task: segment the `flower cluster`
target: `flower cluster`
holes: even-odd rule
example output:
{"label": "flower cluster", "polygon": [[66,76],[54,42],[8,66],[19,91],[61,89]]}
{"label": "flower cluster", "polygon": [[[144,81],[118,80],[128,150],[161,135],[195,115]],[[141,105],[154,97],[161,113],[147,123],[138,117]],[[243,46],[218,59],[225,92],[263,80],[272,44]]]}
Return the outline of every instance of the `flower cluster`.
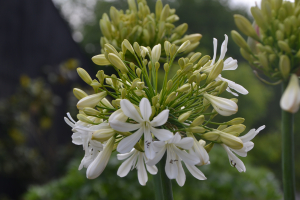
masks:
{"label": "flower cluster", "polygon": [[[124,12],[123,10],[117,10],[113,5],[110,9],[110,18],[105,12],[100,21],[100,28],[103,35],[100,40],[103,54],[104,52],[105,44],[110,44],[119,51],[123,49],[122,43],[125,38],[131,43],[136,42],[144,46],[153,46],[160,43],[161,45],[166,40],[173,44],[178,48],[181,44],[188,40],[192,43],[184,53],[188,53],[197,47],[202,36],[201,34],[197,34],[185,35],[188,28],[188,24],[184,23],[176,27],[174,24],[180,18],[175,14],[176,10],[171,8],[167,3],[164,7],[162,1],[158,0],[155,7],[155,13],[151,13],[146,1],[147,0],[138,0],[136,5],[136,0],[128,0],[129,9]],[[163,50],[163,55],[166,55]]]}
{"label": "flower cluster", "polygon": [[272,85],[281,83],[282,82],[290,82],[289,84],[294,86],[289,87],[282,97],[280,104],[282,109],[292,113],[297,112],[300,104],[300,93],[299,84],[297,79],[300,74],[300,49],[299,31],[300,23],[300,6],[299,1],[295,1],[295,4],[289,1],[275,0],[274,1],[262,0],[261,3],[261,9],[256,6],[251,8],[251,12],[254,19],[253,25],[244,17],[240,15],[234,15],[235,22],[239,30],[248,37],[248,44],[237,31],[232,31],[231,34],[234,41],[240,48],[241,55],[255,68],[270,78],[272,80],[277,82],[273,83],[270,83],[259,77],[257,72],[255,71],[256,75],[263,81]]}
{"label": "flower cluster", "polygon": [[[244,164],[235,154],[245,157],[248,151],[252,149],[254,145],[251,141],[264,126],[253,130],[243,136],[238,137],[245,129],[243,118],[235,118],[222,123],[212,121],[216,115],[230,116],[238,112],[237,99],[227,99],[219,96],[226,90],[235,95],[249,93],[245,88],[221,76],[222,70],[234,70],[238,67],[236,59],[230,58],[225,59],[228,38],[225,34],[225,39],[221,46],[220,58],[216,61],[217,47],[217,40],[213,39],[214,53],[212,60],[208,55],[202,57],[200,52],[191,54],[187,57],[183,57],[178,60],[178,65],[175,64],[176,55],[190,49],[190,41],[185,42],[177,48],[168,41],[164,41],[164,50],[166,54],[166,63],[159,63],[162,49],[161,44],[157,44],[153,48],[140,46],[136,42],[134,46],[127,40],[122,41],[122,51],[118,52],[111,44],[105,44],[104,53],[93,57],[92,60],[99,65],[112,65],[118,74],[106,75],[102,69],[96,75],[97,79],[93,80],[85,70],[81,68],[77,70],[80,77],[95,90],[95,94],[88,95],[83,91],[77,88],[73,90],[75,97],[79,99],[77,106],[79,110],[78,121],[74,121],[69,114],[65,119],[66,123],[72,127],[74,144],[82,145],[85,153],[79,168],[87,168],[86,174],[88,178],[94,179],[102,173],[113,151],[119,151],[118,160],[124,160],[117,172],[118,176],[123,177],[127,175],[131,169],[137,168],[138,172],[138,178],[141,185],[145,185],[148,179],[147,171],[151,174],[156,174],[158,170],[155,165],[163,159],[165,163],[165,173],[169,179],[175,179],[180,186],[184,185],[186,178],[182,163],[183,162],[189,171],[195,178],[202,180],[206,179],[205,175],[196,167],[209,164],[209,152],[216,143],[224,147],[228,155],[230,164],[242,172],[246,171]],[[126,50],[136,59],[128,61],[126,57]],[[170,69],[178,67],[176,74],[171,78]],[[165,73],[160,78],[158,71],[162,65]],[[164,84],[158,85],[158,79],[162,79]]]}

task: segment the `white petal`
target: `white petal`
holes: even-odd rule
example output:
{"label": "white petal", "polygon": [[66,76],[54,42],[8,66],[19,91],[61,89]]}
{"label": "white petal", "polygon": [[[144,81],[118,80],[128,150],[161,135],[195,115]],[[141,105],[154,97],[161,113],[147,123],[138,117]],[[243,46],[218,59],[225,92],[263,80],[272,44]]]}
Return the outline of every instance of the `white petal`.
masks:
{"label": "white petal", "polygon": [[195,154],[197,155],[200,160],[200,162],[196,165],[200,166],[205,165],[209,163],[209,156],[207,152],[203,146],[197,141],[194,141],[194,147],[193,149],[195,150]]}
{"label": "white petal", "polygon": [[177,132],[168,142],[168,144],[177,143],[181,140],[181,137],[179,133]]}
{"label": "white petal", "polygon": [[194,139],[190,137],[186,137],[182,139],[178,142],[176,143],[174,143],[174,144],[179,147],[187,150],[191,148],[192,148],[194,141]]}
{"label": "white petal", "polygon": [[69,112],[68,111],[67,115],[70,120],[74,123],[77,123],[75,121],[71,116]]}
{"label": "white petal", "polygon": [[126,123],[114,120],[115,121],[112,121],[109,123],[112,128],[117,131],[124,132],[132,131],[140,128],[141,126],[141,124],[136,124]]}
{"label": "white petal", "polygon": [[165,110],[164,110],[161,112],[150,122],[151,126],[155,127],[164,125],[167,121],[169,116],[169,110],[167,109]]}
{"label": "white petal", "polygon": [[223,147],[226,151],[227,152],[230,164],[234,167],[240,172],[246,172],[246,169],[244,163],[235,155],[234,155],[226,145],[222,144]]}
{"label": "white petal", "polygon": [[138,156],[137,152],[134,152],[136,153],[122,163],[118,169],[117,174],[117,175],[121,177],[125,177],[129,172],[132,166],[133,165],[134,165],[133,161],[135,160],[134,158]]}
{"label": "white petal", "polygon": [[194,165],[200,162],[199,158],[187,153],[188,152],[179,149],[174,145],[172,149],[173,149],[176,154],[186,163],[192,165]]}
{"label": "white petal", "polygon": [[151,174],[154,175],[156,175],[158,171],[157,167],[155,165],[151,166],[150,166],[146,164],[147,171]]}
{"label": "white petal", "polygon": [[192,175],[199,180],[205,180],[207,179],[203,173],[196,167],[192,165],[189,165],[185,163],[187,168]]}
{"label": "white petal", "polygon": [[104,150],[99,153],[94,161],[90,164],[88,168],[87,167],[86,175],[88,179],[93,179],[97,177],[102,173],[106,166],[108,162],[112,152],[115,140],[115,138],[113,137],[111,138],[110,138],[105,147]]}
{"label": "white petal", "polygon": [[260,127],[255,131],[255,129],[251,129],[248,133],[240,137],[239,137],[244,143],[249,141],[253,139],[259,132],[265,128],[265,125],[264,125]]}
{"label": "white petal", "polygon": [[165,141],[155,141],[153,142],[154,150],[157,152],[161,150],[161,149],[165,147],[166,144]]}
{"label": "white petal", "polygon": [[158,129],[151,127],[150,128],[150,129],[154,136],[161,141],[165,141],[170,139],[171,137],[172,139],[173,133],[168,130],[164,129]]}
{"label": "white petal", "polygon": [[228,88],[227,86],[226,91],[234,95],[235,96],[240,96],[238,94],[232,91],[231,91],[229,87]]}
{"label": "white petal", "polygon": [[178,177],[177,175],[176,180],[178,184],[178,185],[182,187],[184,184],[186,180],[186,176],[181,163],[181,160],[177,159],[179,160],[176,162],[178,169]]}
{"label": "white petal", "polygon": [[129,136],[121,140],[122,141],[118,144],[117,149],[117,151],[121,153],[126,153],[130,151],[138,141],[140,139],[144,132],[143,128],[141,128],[136,131],[136,132]]}
{"label": "white petal", "polygon": [[178,162],[178,159],[176,159],[176,156],[172,149],[168,147],[167,152],[167,156],[165,168],[166,175],[167,175],[169,179],[175,179],[177,177],[178,173],[178,168],[176,162]]}
{"label": "white petal", "polygon": [[215,62],[216,57],[217,45],[217,39],[215,38],[213,38],[214,54],[213,57],[211,64],[212,66]]}
{"label": "white petal", "polygon": [[223,70],[236,70],[238,66],[237,61],[238,60],[233,59],[230,57],[231,58],[227,58],[224,62]]}
{"label": "white petal", "polygon": [[222,44],[221,47],[221,53],[219,59],[219,60],[224,59],[225,55],[227,51],[228,36],[225,34],[225,39]]}
{"label": "white petal", "polygon": [[123,154],[117,154],[117,159],[120,160],[124,160],[130,156],[135,152],[135,151],[134,147],[130,152]]}
{"label": "white petal", "polygon": [[254,146],[254,143],[250,141],[248,142],[247,142],[243,144],[243,148],[236,150],[238,149],[231,149],[231,148],[229,149],[235,153],[240,156],[245,157],[247,156],[247,152],[251,150]]}
{"label": "white petal", "polygon": [[149,127],[145,127],[144,130],[144,144],[145,154],[148,159],[153,159],[155,155],[155,153],[153,145],[152,136],[150,132],[150,128]]}
{"label": "white petal", "polygon": [[131,102],[126,99],[122,99],[120,103],[121,107],[122,110],[125,115],[134,120],[140,123],[143,122],[143,121],[138,112]]}
{"label": "white petal", "polygon": [[158,163],[162,158],[165,153],[166,149],[166,147],[163,147],[155,156],[152,160],[148,160],[146,163],[147,165],[152,166]]}
{"label": "white petal", "polygon": [[234,82],[225,78],[221,77],[222,80],[227,82],[229,87],[235,90],[241,94],[244,94],[245,95],[249,93],[244,87],[238,84],[237,84]]}
{"label": "white petal", "polygon": [[75,127],[75,123],[74,125],[68,118],[64,117],[65,122],[71,127],[73,127],[71,128]]}
{"label": "white petal", "polygon": [[140,110],[142,116],[144,121],[148,121],[152,113],[151,105],[148,99],[147,98],[143,98],[140,102],[139,106]]}
{"label": "white petal", "polygon": [[215,96],[208,94],[204,94],[204,97],[209,101],[210,101],[215,110],[221,115],[225,116],[229,116],[236,113],[238,111],[238,107],[236,103],[234,101],[224,98]]}
{"label": "white petal", "polygon": [[138,174],[138,179],[140,184],[144,186],[148,180],[147,172],[146,171],[143,160],[143,156],[141,152],[139,155],[137,166]]}

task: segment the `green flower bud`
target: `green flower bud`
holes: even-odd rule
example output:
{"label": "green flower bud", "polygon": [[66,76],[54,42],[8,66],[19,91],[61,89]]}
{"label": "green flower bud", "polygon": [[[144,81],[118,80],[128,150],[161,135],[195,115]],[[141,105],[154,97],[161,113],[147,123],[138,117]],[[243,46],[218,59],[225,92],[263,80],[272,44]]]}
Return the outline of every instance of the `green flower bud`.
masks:
{"label": "green flower bud", "polygon": [[90,107],[92,108],[96,106],[99,102],[100,101],[108,94],[106,92],[102,92],[100,93],[99,93],[87,96],[79,100],[79,102],[77,104],[77,108],[81,110],[82,109],[85,107]]}
{"label": "green flower bud", "polygon": [[100,54],[92,57],[92,61],[96,64],[102,66],[106,65],[110,65],[111,63],[106,59],[104,54]]}
{"label": "green flower bud", "polygon": [[80,76],[83,81],[90,85],[92,82],[92,80],[89,74],[82,68],[77,68],[77,72],[79,76]]}
{"label": "green flower bud", "polygon": [[234,17],[235,23],[239,30],[246,35],[253,38],[254,39],[258,41],[260,41],[260,40],[254,29],[251,24],[246,18],[241,15],[236,14],[235,16],[234,14]]}
{"label": "green flower bud", "polygon": [[168,92],[172,87],[173,85],[173,81],[170,79],[167,83],[167,88],[166,88]]}
{"label": "green flower bud", "polygon": [[166,20],[169,16],[169,12],[170,8],[168,4],[166,4],[163,8],[161,12],[160,19],[160,21],[166,21]]}
{"label": "green flower bud", "polygon": [[164,48],[167,56],[169,56],[170,52],[171,43],[169,41],[165,41],[164,44]]}
{"label": "green flower bud", "polygon": [[166,104],[167,104],[173,101],[176,97],[176,92],[171,92],[173,93],[170,93],[166,100]]}
{"label": "green flower bud", "polygon": [[210,56],[206,55],[202,57],[197,64],[197,69],[198,69],[208,62],[211,58]]}
{"label": "green flower bud", "polygon": [[173,58],[175,56],[177,49],[175,45],[173,44],[172,43],[170,50],[170,57]]}
{"label": "green flower bud", "polygon": [[136,71],[137,76],[140,78],[141,72],[142,72],[140,68],[137,68]]}
{"label": "green flower bud", "polygon": [[141,57],[141,52],[139,44],[136,42],[134,42],[133,46],[134,50],[139,57]]}
{"label": "green flower bud", "polygon": [[245,50],[246,49],[240,48],[240,52],[244,59],[249,60],[247,61],[251,62],[253,61],[253,57],[249,54],[251,53],[247,53],[249,52]]}
{"label": "green flower bud", "polygon": [[127,94],[127,90],[124,88],[122,88],[121,91],[121,98],[124,99],[125,99]]}
{"label": "green flower bud", "polygon": [[74,96],[79,100],[83,98],[88,96],[85,92],[80,89],[76,88],[74,88],[73,91]]}
{"label": "green flower bud", "polygon": [[85,116],[86,115],[81,114],[77,114],[77,119],[81,121],[86,123],[93,124],[93,121],[92,121]]}
{"label": "green flower bud", "polygon": [[[228,87],[228,82],[224,81],[223,81],[221,85],[219,86],[218,90],[218,94],[220,94],[224,92]],[[218,82],[220,82],[219,80]]]}
{"label": "green flower bud", "polygon": [[134,49],[133,48],[129,41],[126,39],[124,39],[123,43],[127,50],[129,50],[134,56],[135,54]]}
{"label": "green flower bud", "polygon": [[269,70],[269,66],[268,59],[266,55],[267,54],[261,53],[260,52],[257,56],[259,60],[259,61],[263,68],[267,71]]}
{"label": "green flower bud", "polygon": [[189,85],[191,84],[185,84],[183,85],[175,91],[179,92],[188,92],[189,91],[191,86]]}
{"label": "green flower bud", "polygon": [[99,111],[89,107],[85,107],[83,110],[86,115],[92,116],[96,116],[102,113],[100,112]]}
{"label": "green flower bud", "polygon": [[106,129],[101,129],[94,132],[93,132],[92,136],[92,140],[96,140],[100,142],[104,142],[111,138],[115,133],[115,132],[112,128],[108,128]]}
{"label": "green flower bud", "polygon": [[188,39],[187,41],[186,41],[178,48],[177,53],[181,53],[185,51],[191,43],[190,42]]}
{"label": "green flower bud", "polygon": [[155,10],[156,18],[157,20],[161,18],[160,17],[163,7],[162,1],[161,0],[157,0]]}
{"label": "green flower bud", "polygon": [[152,96],[152,105],[156,105],[158,102],[158,96],[154,96],[153,98]]}
{"label": "green flower bud", "polygon": [[178,121],[182,123],[183,122],[189,118],[189,117],[192,113],[192,111],[188,111],[188,112],[182,114],[178,117]]}
{"label": "green flower bud", "polygon": [[246,126],[242,124],[237,124],[239,125],[233,125],[226,128],[222,130],[222,131],[230,134],[235,136],[239,136],[240,134],[241,133],[245,130]]}
{"label": "green flower bud", "polygon": [[231,35],[235,43],[241,48],[245,50],[249,53],[251,53],[250,47],[249,47],[247,43],[244,39],[237,31],[233,30],[232,32],[231,30]]}
{"label": "green flower bud", "polygon": [[201,56],[201,53],[199,52],[196,53],[192,55],[194,56],[191,57],[189,62],[193,63],[197,61]]}
{"label": "green flower bud", "polygon": [[108,56],[109,61],[117,68],[123,73],[127,73],[128,71],[128,70],[126,66],[122,60],[116,55],[112,53],[109,53]]}
{"label": "green flower bud", "polygon": [[239,149],[243,148],[243,143],[241,139],[237,137],[227,133],[222,132],[220,135],[220,139],[222,143],[223,143],[229,147],[233,149]]}
{"label": "green flower bud", "polygon": [[231,120],[225,123],[228,125],[236,125],[241,124],[246,120],[243,118],[236,118]]}
{"label": "green flower bud", "polygon": [[201,125],[204,121],[205,119],[204,115],[201,115],[196,118],[194,120],[191,124],[190,126],[197,126]]}
{"label": "green flower bud", "polygon": [[209,83],[215,80],[222,71],[223,69],[224,64],[223,60],[219,60],[213,67],[206,80],[206,83]]}
{"label": "green flower bud", "polygon": [[214,145],[214,144],[212,141],[211,143],[205,146],[204,147],[208,154],[210,152]]}
{"label": "green flower bud", "polygon": [[282,41],[278,41],[278,45],[280,48],[282,50],[288,53],[292,52],[291,51],[290,47],[289,46],[286,42]]}
{"label": "green flower bud", "polygon": [[207,130],[205,128],[198,126],[194,126],[187,128],[187,131],[194,133],[203,133]]}
{"label": "green flower bud", "polygon": [[290,64],[290,60],[288,56],[286,55],[281,55],[280,57],[279,66],[281,73],[284,79],[287,79],[289,76],[291,68]]}
{"label": "green flower bud", "polygon": [[169,67],[170,67],[168,63],[165,63],[164,66],[164,71],[167,72],[169,71]]}
{"label": "green flower bud", "polygon": [[211,131],[211,132],[206,133],[200,136],[203,137],[201,138],[211,141],[217,141],[218,140],[220,136],[219,132],[215,131]]}
{"label": "green flower bud", "polygon": [[103,70],[99,70],[96,75],[96,76],[98,79],[101,85],[103,85],[104,81],[105,75]]}
{"label": "green flower bud", "polygon": [[260,28],[265,31],[268,29],[268,24],[267,24],[261,11],[258,7],[251,7],[251,11],[253,18],[254,16],[255,21]]}

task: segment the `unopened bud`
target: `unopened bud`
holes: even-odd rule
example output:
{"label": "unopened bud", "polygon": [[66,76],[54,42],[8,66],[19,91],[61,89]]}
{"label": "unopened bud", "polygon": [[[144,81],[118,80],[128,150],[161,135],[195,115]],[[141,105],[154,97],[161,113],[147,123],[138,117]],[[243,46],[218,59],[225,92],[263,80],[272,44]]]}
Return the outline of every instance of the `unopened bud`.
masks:
{"label": "unopened bud", "polygon": [[160,0],[158,0],[156,3],[155,12],[157,21],[159,18],[160,20],[160,17],[163,7],[162,1]]}
{"label": "unopened bud", "polygon": [[161,45],[159,44],[157,45],[155,45],[152,50],[151,53],[151,62],[154,63],[158,61],[159,61],[159,59],[161,55]]}
{"label": "unopened bud", "polygon": [[238,125],[233,125],[226,128],[222,130],[222,131],[230,134],[235,136],[239,136],[240,134],[241,133],[245,130],[246,126],[242,124],[236,124]]}
{"label": "unopened bud", "polygon": [[176,92],[174,92],[170,93],[170,94],[167,98],[166,100],[166,104],[170,103],[172,101],[176,98]]}
{"label": "unopened bud", "polygon": [[225,123],[228,125],[234,125],[241,124],[246,120],[243,118],[236,118],[231,120]]}
{"label": "unopened bud", "polygon": [[163,8],[161,12],[160,19],[160,21],[166,21],[166,20],[169,16],[169,12],[170,8],[168,4],[166,4]]}
{"label": "unopened bud", "polygon": [[175,91],[179,92],[188,92],[190,89],[190,84],[189,85],[188,83],[183,85]]}
{"label": "unopened bud", "polygon": [[213,67],[208,76],[206,80],[206,83],[209,83],[215,80],[219,75],[222,72],[224,64],[223,60],[219,60]]}
{"label": "unopened bud", "polygon": [[188,112],[182,114],[178,117],[178,121],[182,123],[183,122],[189,118],[189,117],[192,113],[192,111],[188,111]]}
{"label": "unopened bud", "polygon": [[167,83],[167,91],[168,91],[172,88],[173,84],[173,81],[170,79]]}
{"label": "unopened bud", "polygon": [[190,59],[189,62],[192,63],[196,62],[201,56],[201,54],[202,53],[198,52],[194,54],[193,55]]}
{"label": "unopened bud", "polygon": [[243,143],[241,139],[237,137],[227,133],[223,132],[220,134],[220,138],[221,142],[222,142],[229,147],[233,149],[239,149],[243,148]]}
{"label": "unopened bud", "polygon": [[268,70],[269,68],[268,58],[267,58],[266,54],[262,53],[259,53],[257,56],[259,60],[260,63],[265,70]]}
{"label": "unopened bud", "polygon": [[160,63],[159,62],[155,62],[155,70],[157,71],[160,67]]}
{"label": "unopened bud", "polygon": [[114,106],[116,108],[120,107],[120,105],[121,99],[114,99],[116,100],[112,100],[112,106]]}
{"label": "unopened bud", "polygon": [[92,57],[92,61],[96,64],[102,66],[106,65],[110,65],[111,63],[106,59],[104,54],[100,54]]}
{"label": "unopened bud", "polygon": [[164,67],[165,72],[168,72],[169,71],[169,67],[170,67],[168,63],[166,63],[165,62]]}
{"label": "unopened bud", "polygon": [[123,73],[127,73],[128,71],[128,70],[126,66],[122,60],[116,55],[112,53],[109,53],[108,56],[109,61],[117,68]]}
{"label": "unopened bud", "polygon": [[92,137],[93,140],[96,140],[102,142],[106,141],[112,137],[115,133],[116,132],[112,129],[99,129],[101,130],[96,130],[98,131],[93,132]]}
{"label": "unopened bud", "polygon": [[181,53],[185,51],[191,43],[190,42],[188,39],[187,41],[186,41],[178,48],[177,53]]}
{"label": "unopened bud", "polygon": [[219,86],[218,93],[220,94],[224,92],[228,87],[228,82],[224,81],[223,81],[221,85]]}
{"label": "unopened bud", "polygon": [[145,83],[143,82],[137,82],[137,88],[143,90],[141,89],[145,88]]}
{"label": "unopened bud", "polygon": [[123,43],[127,50],[128,50],[134,55],[135,55],[134,50],[132,46],[128,40],[126,39],[124,39]]}
{"label": "unopened bud", "polygon": [[91,95],[85,97],[80,100],[79,101],[77,104],[77,108],[81,110],[82,109],[85,107],[92,107],[92,108],[96,106],[107,94],[106,92],[103,92],[99,93]]}
{"label": "unopened bud", "polygon": [[287,79],[289,76],[291,67],[290,65],[290,61],[288,56],[286,55],[281,55],[280,57],[279,66],[281,73],[284,79]]}
{"label": "unopened bud", "polygon": [[96,116],[102,113],[97,110],[89,107],[85,107],[83,110],[86,115],[92,116]]}
{"label": "unopened bud", "polygon": [[240,48],[240,52],[244,59],[245,59],[250,62],[252,62],[252,60],[253,60],[251,55],[249,55],[251,54],[247,52],[249,51],[244,50],[246,49]]}
{"label": "unopened bud", "polygon": [[205,119],[204,115],[201,115],[199,116],[195,119],[194,120],[191,124],[190,126],[198,126],[202,124],[203,123]]}
{"label": "unopened bud", "polygon": [[282,41],[278,41],[278,45],[280,48],[282,50],[288,53],[292,52],[291,51],[290,47],[289,46],[286,42]]}
{"label": "unopened bud", "polygon": [[254,39],[258,41],[260,40],[254,29],[251,24],[246,18],[241,15],[237,14],[235,14],[234,17],[235,23],[239,30],[246,35],[253,38]]}
{"label": "unopened bud", "polygon": [[127,94],[127,90],[124,88],[122,88],[121,91],[121,98],[124,99],[125,99]]}
{"label": "unopened bud", "polygon": [[130,68],[134,71],[135,71],[135,64],[131,62],[130,64]]}
{"label": "unopened bud", "polygon": [[79,76],[80,76],[83,81],[90,85],[92,82],[92,80],[89,74],[82,68],[77,68],[77,72]]}
{"label": "unopened bud", "polygon": [[108,44],[105,44],[105,48],[108,52],[110,54],[111,53],[117,55],[119,57],[118,51],[110,44],[106,43]]}
{"label": "unopened bud", "polygon": [[198,69],[208,62],[209,61],[211,57],[207,55],[206,55],[202,57],[197,64],[197,69]]}
{"label": "unopened bud", "polygon": [[207,145],[204,147],[208,154],[210,152],[214,145],[214,144],[212,141],[211,143]]}
{"label": "unopened bud", "polygon": [[217,141],[218,140],[220,136],[219,132],[215,131],[211,131],[211,132],[206,133],[200,136],[203,137],[201,138],[211,141]]}
{"label": "unopened bud", "polygon": [[142,72],[140,68],[137,68],[136,71],[137,76],[140,78],[141,72]]}
{"label": "unopened bud", "polygon": [[164,48],[167,56],[169,56],[170,52],[171,43],[169,41],[165,41],[164,44]]}
{"label": "unopened bud", "polygon": [[158,98],[159,97],[155,96],[153,97],[152,98],[152,105],[156,105],[158,102]]}
{"label": "unopened bud", "polygon": [[93,124],[93,121],[92,121],[85,116],[86,115],[81,114],[77,114],[77,119],[81,121],[86,123]]}
{"label": "unopened bud", "polygon": [[249,46],[242,36],[236,31],[234,29],[232,32],[231,30],[231,35],[234,41],[239,47],[244,49],[245,50],[249,53],[251,53],[250,47]]}
{"label": "unopened bud", "polygon": [[176,53],[177,49],[175,45],[173,43],[170,48],[170,57],[173,58]]}
{"label": "unopened bud", "polygon": [[278,30],[276,32],[276,39],[279,40],[284,40],[284,35],[282,31]]}
{"label": "unopened bud", "polygon": [[73,91],[74,96],[79,100],[83,98],[88,96],[85,92],[80,89],[76,88],[74,88]]}
{"label": "unopened bud", "polygon": [[187,131],[194,133],[203,133],[207,130],[205,128],[198,126],[194,126],[187,128]]}
{"label": "unopened bud", "polygon": [[255,21],[260,28],[265,31],[268,29],[268,26],[261,11],[258,7],[251,7],[251,11],[252,15],[255,20]]}
{"label": "unopened bud", "polygon": [[96,105],[98,105],[102,107],[111,108],[109,109],[114,109],[114,108],[109,101],[105,98],[104,98]]}
{"label": "unopened bud", "polygon": [[103,70],[99,70],[96,75],[96,76],[98,79],[101,85],[103,85],[104,81],[105,75]]}

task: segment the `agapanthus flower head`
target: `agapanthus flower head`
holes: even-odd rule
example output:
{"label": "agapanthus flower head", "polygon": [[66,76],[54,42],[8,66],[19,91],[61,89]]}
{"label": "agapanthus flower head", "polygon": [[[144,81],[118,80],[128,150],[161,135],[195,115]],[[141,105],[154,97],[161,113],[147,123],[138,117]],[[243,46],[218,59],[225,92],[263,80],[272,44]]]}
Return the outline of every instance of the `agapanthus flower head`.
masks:
{"label": "agapanthus flower head", "polygon": [[[185,23],[175,26],[174,23],[179,20],[179,17],[175,14],[176,10],[170,8],[169,4],[163,5],[161,0],[156,1],[155,13],[151,13],[150,9],[147,4],[146,0],[128,0],[129,7],[125,12],[122,10],[117,10],[113,5],[110,9],[109,15],[104,13],[100,22],[100,28],[103,35],[100,41],[103,54],[105,51],[105,44],[110,44],[118,50],[122,50],[125,46],[131,53],[134,48],[128,48],[128,42],[131,43],[137,42],[142,46],[148,46],[152,47],[157,44],[164,44],[165,41],[169,41],[171,45],[177,48],[185,42],[190,41],[189,49],[185,49],[186,53],[191,51],[197,47],[202,36],[201,34],[195,34],[185,35],[185,34],[189,26]],[[163,50],[163,54],[168,53]],[[98,60],[102,59],[98,56]]]}
{"label": "agapanthus flower head", "polygon": [[[118,160],[125,160],[121,165],[117,173],[121,177],[126,176],[130,170],[136,168],[138,172],[138,178],[141,185],[145,185],[148,179],[147,171],[152,174],[158,173],[155,164],[162,159],[166,159],[165,173],[171,179],[175,179],[180,186],[184,185],[186,178],[182,165],[182,161],[192,175],[200,180],[207,179],[197,166],[210,164],[208,151],[216,144],[221,144],[235,151],[244,149],[246,142],[237,136],[245,130],[244,118],[236,118],[222,123],[214,121],[214,117],[219,114],[225,116],[234,115],[238,110],[236,99],[227,99],[220,96],[231,84],[229,80],[221,78],[220,74],[224,68],[232,69],[237,67],[237,62],[231,58],[224,60],[227,49],[227,35],[222,45],[220,58],[216,61],[216,52],[211,61],[208,55],[202,57],[200,52],[193,53],[187,57],[182,57],[177,61],[180,67],[174,75],[170,75],[170,69],[176,67],[174,64],[177,54],[187,51],[192,43],[187,40],[177,48],[169,42],[154,45],[152,49],[127,40],[123,41],[122,51],[118,51],[113,45],[105,44],[105,53],[93,57],[93,61],[100,66],[109,63],[115,68],[117,75],[106,75],[103,70],[98,71],[94,80],[82,69],[78,70],[81,78],[96,92],[89,95],[79,89],[74,89],[74,94],[79,100],[77,106],[79,110],[78,123],[71,119],[65,119],[74,132],[73,139],[75,144],[82,145],[86,153],[80,168],[87,167],[87,178],[95,178],[102,173],[110,157],[113,150],[119,151]],[[162,49],[166,51],[166,58],[161,63]],[[159,69],[164,69],[164,75],[160,77]],[[216,128],[214,124],[220,124],[222,129]],[[163,81],[161,86],[158,82],[159,78]],[[233,88],[239,92],[244,91]],[[129,59],[127,53],[131,54]]]}

